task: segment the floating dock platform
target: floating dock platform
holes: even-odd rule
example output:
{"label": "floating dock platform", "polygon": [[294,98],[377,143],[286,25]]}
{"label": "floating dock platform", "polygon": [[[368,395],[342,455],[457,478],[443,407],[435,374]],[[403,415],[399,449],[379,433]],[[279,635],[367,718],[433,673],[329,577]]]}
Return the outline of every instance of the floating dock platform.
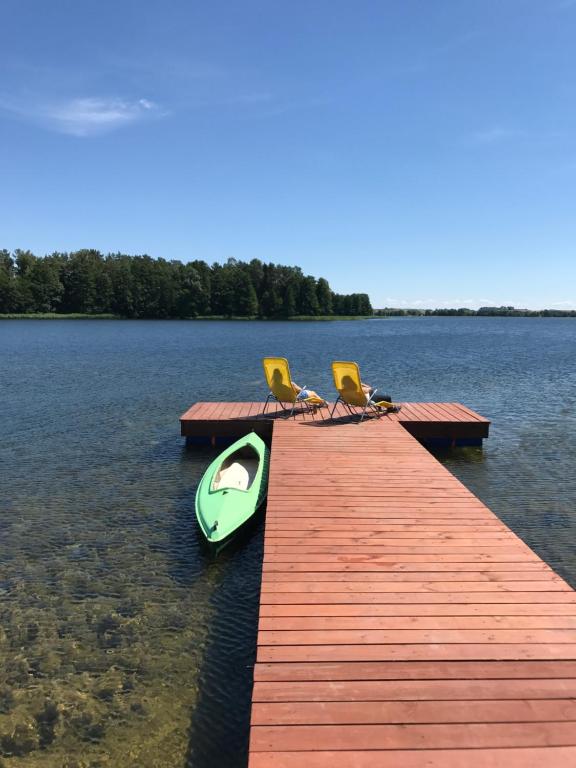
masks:
{"label": "floating dock platform", "polygon": [[[273,423],[257,653],[252,701],[249,768],[543,768],[576,767],[576,592],[551,569],[414,438],[410,411],[419,416],[427,406],[418,404],[396,414],[355,424],[341,416],[331,424],[324,418],[274,419]],[[262,404],[238,404],[230,420],[231,404],[198,404],[183,417],[183,434],[190,428],[190,415],[204,416],[211,426],[221,417],[226,426],[258,423]],[[458,414],[473,414],[487,432],[487,421],[458,405]]]}
{"label": "floating dock platform", "polygon": [[[270,403],[265,414],[263,402],[200,402],[193,405],[180,419],[182,435],[191,443],[211,441],[215,444],[239,438],[251,430],[264,439],[271,439],[273,423],[286,420],[286,412],[276,403]],[[429,445],[468,446],[481,445],[483,440],[488,437],[490,421],[460,403],[403,403],[399,413],[386,415],[386,421],[399,423],[416,439]],[[333,420],[329,417],[332,407],[320,409],[314,414],[298,408],[292,421],[300,424],[333,426],[350,423],[350,415],[342,404],[337,405]]]}

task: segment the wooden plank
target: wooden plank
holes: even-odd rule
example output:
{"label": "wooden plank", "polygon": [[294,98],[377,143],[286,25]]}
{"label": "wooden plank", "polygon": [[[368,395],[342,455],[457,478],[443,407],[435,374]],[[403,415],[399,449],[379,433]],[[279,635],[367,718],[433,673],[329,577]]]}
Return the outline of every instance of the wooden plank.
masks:
{"label": "wooden plank", "polygon": [[436,526],[429,526],[416,524],[391,526],[387,525],[351,523],[349,526],[317,522],[313,528],[299,527],[293,522],[293,528],[271,521],[267,526],[267,534],[270,539],[293,539],[300,540],[305,532],[307,541],[312,534],[316,540],[332,539],[334,543],[338,543],[342,539],[350,539],[355,542],[359,539],[369,540],[384,538],[388,540],[400,540],[409,539],[415,536],[429,540],[433,537],[423,535],[431,533],[440,540],[454,540],[473,537],[475,541],[492,540],[501,541],[510,539],[510,533],[496,526],[460,526],[456,525]]}
{"label": "wooden plank", "polygon": [[529,553],[515,554],[504,553],[490,554],[473,552],[460,554],[403,554],[401,558],[393,554],[361,553],[348,552],[344,554],[337,551],[330,553],[296,554],[288,553],[267,553],[265,563],[332,563],[353,564],[366,563],[374,565],[385,563],[444,563],[475,563],[479,564],[494,563],[537,563],[541,562],[535,555]]}
{"label": "wooden plank", "polygon": [[385,604],[363,603],[324,603],[314,602],[307,604],[261,604],[260,609],[260,617],[283,616],[386,616],[393,617],[408,616],[412,617],[425,616],[488,616],[492,615],[521,616],[576,616],[576,603],[563,604],[543,602],[535,603],[529,601],[524,603],[496,603],[480,604],[476,603],[446,604],[429,603]]}
{"label": "wooden plank", "polygon": [[202,416],[202,420],[207,421],[211,420],[212,413],[216,410],[219,404],[217,403],[208,403],[204,405]]}
{"label": "wooden plank", "polygon": [[518,679],[428,680],[382,680],[290,682],[254,682],[253,702],[357,701],[410,701],[473,700],[576,699],[576,678],[562,678],[548,679],[542,678],[531,680]]}
{"label": "wooden plank", "polygon": [[317,579],[327,579],[363,578],[369,575],[383,578],[388,574],[404,574],[411,578],[416,578],[419,572],[425,572],[430,576],[435,573],[459,574],[462,580],[467,572],[480,574],[488,577],[492,574],[500,574],[508,572],[522,573],[526,575],[541,572],[548,573],[550,569],[545,564],[534,561],[515,563],[486,562],[478,563],[413,562],[407,563],[388,562],[380,563],[360,562],[356,563],[342,562],[283,562],[267,561],[263,566],[263,578],[281,577],[286,578],[300,578],[305,575]]}
{"label": "wooden plank", "polygon": [[469,419],[473,419],[485,423],[490,421],[479,414],[475,412],[471,409],[460,403],[453,403],[451,407],[462,413],[465,418]]}
{"label": "wooden plank", "polygon": [[[472,544],[447,546],[437,545],[385,545],[363,546],[361,551],[367,554],[373,554],[414,555],[418,554],[441,555],[448,554],[461,555],[463,560],[472,553],[477,555],[480,550],[482,555],[505,556],[515,555],[520,557],[524,552],[524,548],[516,544],[509,546],[476,546]],[[300,554],[344,554],[358,551],[354,545],[340,545],[324,546],[320,544],[301,545],[295,550]],[[264,544],[265,557],[269,554],[284,554],[291,556],[294,552],[294,548],[288,545]]]}
{"label": "wooden plank", "polygon": [[252,723],[257,726],[276,725],[323,725],[433,723],[491,723],[563,721],[576,721],[576,700],[558,699],[524,699],[517,700],[463,701],[321,702],[255,703],[252,712]]}
{"label": "wooden plank", "polygon": [[[493,524],[497,518],[484,513],[480,507],[458,503],[453,501],[441,503],[430,501],[426,507],[407,501],[384,505],[377,502],[366,502],[361,506],[344,502],[337,508],[315,503],[313,513],[315,522],[328,522],[341,523],[353,516],[358,523],[367,524],[378,522],[385,524],[444,524],[449,521],[458,525],[472,525]],[[310,506],[293,500],[292,504],[276,501],[270,513],[270,522],[278,522],[300,519],[310,521],[311,513]]]}
{"label": "wooden plank", "polygon": [[428,630],[457,629],[480,629],[484,630],[501,629],[534,629],[538,628],[553,629],[576,629],[576,613],[572,616],[512,616],[492,615],[488,617],[480,616],[421,617],[417,616],[397,617],[359,616],[317,617],[272,617],[260,616],[259,627],[260,631],[305,630],[409,630],[424,629]]}
{"label": "wooden plank", "polygon": [[487,723],[455,723],[451,721],[447,724],[358,725],[318,726],[309,725],[275,726],[254,726],[251,733],[250,750],[256,752],[327,750],[397,750],[418,748],[422,749],[493,748],[559,746],[576,746],[576,728],[573,722]]}
{"label": "wooden plank", "polygon": [[470,571],[428,571],[424,569],[417,572],[391,572],[384,570],[361,572],[348,571],[330,572],[300,572],[290,571],[286,572],[264,571],[262,579],[263,589],[270,589],[270,584],[291,584],[285,591],[292,591],[295,583],[301,585],[299,591],[303,591],[310,586],[319,591],[321,583],[329,586],[331,590],[340,582],[345,582],[349,590],[353,584],[360,585],[378,582],[445,582],[450,583],[454,581],[463,582],[491,582],[530,581],[539,580],[551,582],[559,580],[546,571],[529,570],[525,571],[478,571],[477,565]]}
{"label": "wooden plank", "polygon": [[373,630],[356,628],[351,629],[295,630],[261,630],[258,634],[258,644],[262,646],[359,645],[406,644],[528,644],[536,643],[549,644],[566,643],[576,647],[576,629],[527,629],[517,630],[493,628],[487,630],[467,629],[422,629],[418,630],[400,629]]}
{"label": "wooden plank", "polygon": [[391,750],[382,751],[368,750],[360,751],[350,750],[338,752],[334,751],[258,752],[251,753],[250,768],[325,768],[534,768],[542,768],[543,763],[549,768],[568,768],[576,763],[576,747],[532,747],[531,749],[521,748],[505,748],[430,750],[425,749]]}
{"label": "wooden plank", "polygon": [[529,680],[563,678],[576,678],[576,660],[480,660],[464,661],[460,660],[444,661],[403,661],[399,660],[385,661],[380,660],[367,662],[355,661],[260,663],[255,668],[255,681],[260,682],[354,681],[365,680],[483,680],[520,679]]}
{"label": "wooden plank", "polygon": [[294,581],[264,581],[262,585],[262,593],[278,594],[299,592],[316,593],[350,593],[362,600],[364,593],[451,593],[493,592],[566,592],[573,596],[573,591],[563,580],[550,578],[543,575],[541,581],[463,581],[411,580],[371,580],[367,579],[360,581],[314,581],[310,582]]}
{"label": "wooden plank", "polygon": [[[530,553],[528,549],[518,546],[517,541],[511,533],[504,535],[500,532],[489,529],[476,533],[468,527],[461,530],[442,533],[431,531],[421,530],[417,523],[402,527],[409,530],[379,531],[350,531],[347,536],[346,531],[321,529],[300,532],[285,530],[267,530],[267,545],[272,546],[290,546],[300,548],[305,541],[309,545],[318,541],[318,546],[333,546],[337,547],[356,546],[359,555],[369,546],[423,546],[423,541],[431,545],[443,548],[447,546],[473,546],[472,542],[476,541],[476,548],[482,551],[491,547],[512,547]],[[422,526],[429,527],[424,519]],[[268,525],[272,526],[275,522],[271,521]]]}
{"label": "wooden plank", "polygon": [[573,591],[549,592],[502,592],[490,591],[474,592],[469,590],[461,592],[423,592],[351,593],[342,592],[326,593],[312,593],[308,591],[297,593],[284,593],[280,594],[265,592],[261,592],[261,604],[279,605],[296,604],[340,604],[353,603],[376,604],[380,603],[412,605],[437,603],[454,604],[486,603],[499,604],[513,603],[546,604],[555,603],[576,604],[576,596]]}
{"label": "wooden plank", "polygon": [[576,644],[563,643],[559,644],[539,643],[524,644],[516,643],[507,644],[487,643],[452,643],[424,643],[418,644],[343,645],[339,644],[332,645],[282,646],[258,646],[257,661],[265,663],[276,662],[319,662],[332,661],[336,662],[357,661],[418,661],[527,660],[550,660],[554,659],[571,660],[576,659]]}

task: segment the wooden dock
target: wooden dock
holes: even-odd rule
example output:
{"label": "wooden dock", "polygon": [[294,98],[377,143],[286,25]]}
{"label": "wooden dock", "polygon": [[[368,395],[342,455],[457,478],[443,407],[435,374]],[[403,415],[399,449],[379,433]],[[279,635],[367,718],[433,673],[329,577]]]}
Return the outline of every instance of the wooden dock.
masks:
{"label": "wooden dock", "polygon": [[[181,416],[181,434],[190,442],[210,441],[215,444],[220,440],[236,439],[249,431],[254,431],[265,439],[271,439],[274,422],[285,419],[286,414],[276,403],[271,403],[264,413],[264,402],[198,402]],[[399,423],[412,435],[422,442],[438,445],[481,445],[483,439],[488,437],[490,421],[460,403],[403,403],[400,413],[387,415],[385,420]],[[323,423],[327,426],[350,423],[350,417],[344,406],[338,405],[333,419],[329,418],[331,408],[319,410],[313,414],[301,408],[297,409],[294,419],[297,423],[316,424]]]}
{"label": "wooden dock", "polygon": [[426,450],[398,418],[388,417],[361,424],[304,419],[274,421],[250,740],[249,768],[543,768],[576,767],[576,593]]}

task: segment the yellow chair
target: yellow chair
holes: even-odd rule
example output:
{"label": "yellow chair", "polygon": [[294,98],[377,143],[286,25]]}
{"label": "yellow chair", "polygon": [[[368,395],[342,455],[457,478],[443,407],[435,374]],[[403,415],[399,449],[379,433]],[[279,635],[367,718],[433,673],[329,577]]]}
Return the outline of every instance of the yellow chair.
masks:
{"label": "yellow chair", "polygon": [[[314,406],[325,405],[325,400],[319,397],[309,397],[297,392],[293,385],[289,365],[287,359],[278,357],[267,357],[262,360],[267,383],[270,389],[264,408],[264,414],[271,399],[280,404],[285,411],[289,410],[288,418],[293,415],[297,404],[303,404],[307,410],[312,410]],[[291,404],[291,409],[286,408],[286,404]],[[303,387],[303,392],[307,389]]]}
{"label": "yellow chair", "polygon": [[362,390],[360,372],[357,363],[345,361],[333,361],[332,368],[334,382],[339,394],[332,410],[331,417],[333,417],[336,407],[339,402],[343,403],[351,415],[355,415],[353,408],[362,408],[361,422],[363,420],[368,410],[375,412],[378,418],[383,414],[383,409],[394,408],[394,404],[388,401],[379,399],[376,391],[370,396]]}

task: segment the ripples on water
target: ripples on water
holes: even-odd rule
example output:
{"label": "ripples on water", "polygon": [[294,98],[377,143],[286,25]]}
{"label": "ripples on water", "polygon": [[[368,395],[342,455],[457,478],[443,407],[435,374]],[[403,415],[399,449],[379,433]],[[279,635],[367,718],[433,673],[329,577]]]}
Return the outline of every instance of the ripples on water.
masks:
{"label": "ripples on water", "polygon": [[203,548],[195,525],[193,502],[196,483],[214,454],[209,450],[185,449],[178,435],[178,417],[195,399],[258,400],[265,394],[259,359],[269,353],[289,356],[296,379],[332,396],[330,360],[348,358],[360,361],[364,379],[407,400],[461,401],[494,420],[486,448],[439,452],[437,457],[568,580],[576,586],[576,481],[575,477],[576,321],[570,319],[426,318],[342,323],[285,323],[12,321],[0,323],[0,472],[0,766],[34,768],[240,768],[245,762],[262,546],[262,521],[238,543],[213,560]]}

